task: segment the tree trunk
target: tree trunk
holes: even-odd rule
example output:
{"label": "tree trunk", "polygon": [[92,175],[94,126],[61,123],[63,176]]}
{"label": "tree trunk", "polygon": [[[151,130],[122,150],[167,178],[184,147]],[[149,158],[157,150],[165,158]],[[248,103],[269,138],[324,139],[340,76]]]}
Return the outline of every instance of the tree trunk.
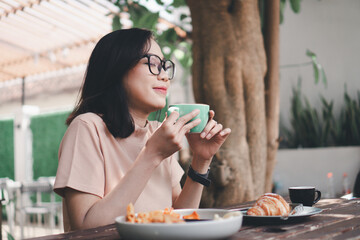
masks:
{"label": "tree trunk", "polygon": [[215,119],[226,127],[230,127],[232,132],[214,160],[212,166],[211,173],[214,184],[203,192],[202,206],[213,207],[224,206],[255,199],[265,191],[266,164],[267,154],[267,138],[266,127],[264,78],[266,70],[266,60],[258,6],[258,1],[250,0],[225,0],[219,1],[187,0],[191,12],[193,29],[192,35],[193,41],[193,86],[195,98],[197,102],[209,104],[216,114]]}
{"label": "tree trunk", "polygon": [[279,143],[278,141],[279,129],[279,56],[279,35],[280,13],[280,0],[268,0],[264,2],[265,6],[264,17],[264,38],[267,57],[267,62],[268,70],[265,78],[266,114],[267,124],[267,156],[266,179],[265,192],[271,192],[272,188],[273,176],[272,176],[276,161],[276,155]]}

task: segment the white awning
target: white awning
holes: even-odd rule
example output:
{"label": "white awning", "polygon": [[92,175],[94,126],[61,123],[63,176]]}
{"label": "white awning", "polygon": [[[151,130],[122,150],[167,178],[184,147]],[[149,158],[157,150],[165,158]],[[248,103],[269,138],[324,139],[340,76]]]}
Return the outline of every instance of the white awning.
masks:
{"label": "white awning", "polygon": [[69,68],[82,65],[86,63],[95,44],[101,37],[112,30],[112,20],[113,14],[118,14],[119,9],[110,2],[106,0],[0,0],[0,83],[18,78],[22,78],[46,72],[53,72],[60,69]]}

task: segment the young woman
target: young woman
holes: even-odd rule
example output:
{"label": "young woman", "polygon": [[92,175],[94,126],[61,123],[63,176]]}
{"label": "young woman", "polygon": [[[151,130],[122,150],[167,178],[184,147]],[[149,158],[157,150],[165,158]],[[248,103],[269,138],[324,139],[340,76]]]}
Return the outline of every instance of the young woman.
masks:
{"label": "young woman", "polygon": [[[93,227],[113,223],[115,218],[120,215],[126,215],[126,206],[133,202],[136,212],[163,209],[167,207],[182,208],[198,208],[203,187],[207,182],[207,173],[212,159],[231,131],[213,120],[214,112],[210,110],[210,120],[201,134],[187,134],[191,128],[199,124],[200,120],[189,122],[198,113],[198,109],[178,119],[179,114],[175,111],[160,124],[146,120],[150,113],[162,109],[166,104],[166,95],[175,71],[174,63],[164,59],[162,52],[150,31],[141,29],[117,30],[103,37],[97,44],[90,57],[79,102],[67,120],[68,127],[59,149],[59,162],[54,190],[63,198],[64,223],[66,231]],[[191,166],[192,178],[187,177],[182,190],[180,180],[184,172],[173,155],[182,148],[182,139],[186,135],[193,154]]]}

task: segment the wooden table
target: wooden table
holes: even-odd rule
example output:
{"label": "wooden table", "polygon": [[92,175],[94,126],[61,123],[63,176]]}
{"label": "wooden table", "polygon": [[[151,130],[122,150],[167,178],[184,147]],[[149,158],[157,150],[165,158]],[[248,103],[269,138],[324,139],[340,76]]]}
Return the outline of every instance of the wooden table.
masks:
{"label": "wooden table", "polygon": [[[321,213],[305,218],[299,222],[294,222],[270,225],[252,225],[244,224],[238,233],[229,238],[230,240],[251,239],[336,239],[360,239],[360,199],[347,200],[341,199],[323,199],[314,206],[323,209]],[[101,227],[90,229],[71,232],[62,234],[45,236],[35,239],[40,240],[71,239],[120,239],[114,224]],[[238,208],[249,207],[253,203],[244,203],[230,208]]]}

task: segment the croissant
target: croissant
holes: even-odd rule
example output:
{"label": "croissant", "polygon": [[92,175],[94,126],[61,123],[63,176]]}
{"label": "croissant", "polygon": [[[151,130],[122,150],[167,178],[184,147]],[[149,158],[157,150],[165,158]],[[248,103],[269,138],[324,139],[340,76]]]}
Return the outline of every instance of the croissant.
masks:
{"label": "croissant", "polygon": [[289,214],[291,209],[290,208],[289,204],[285,201],[283,197],[277,194],[271,193],[267,193],[257,198],[259,199],[255,202],[254,206],[247,211],[247,215],[258,216],[282,216],[287,215]]}

